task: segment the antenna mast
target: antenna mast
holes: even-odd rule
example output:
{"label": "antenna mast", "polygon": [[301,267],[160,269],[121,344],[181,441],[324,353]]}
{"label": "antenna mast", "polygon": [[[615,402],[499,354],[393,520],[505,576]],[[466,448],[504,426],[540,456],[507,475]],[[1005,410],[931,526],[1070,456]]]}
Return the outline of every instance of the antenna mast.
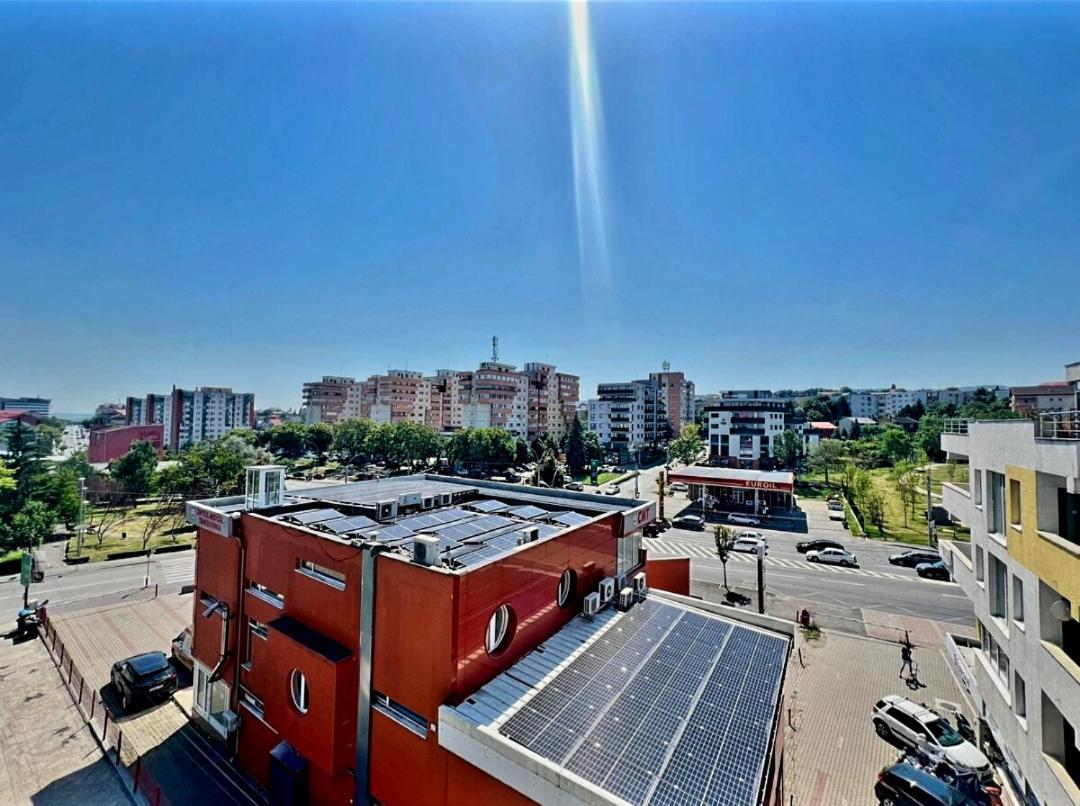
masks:
{"label": "antenna mast", "polygon": [[492,362],[499,362],[498,341],[498,337],[493,335],[492,340]]}

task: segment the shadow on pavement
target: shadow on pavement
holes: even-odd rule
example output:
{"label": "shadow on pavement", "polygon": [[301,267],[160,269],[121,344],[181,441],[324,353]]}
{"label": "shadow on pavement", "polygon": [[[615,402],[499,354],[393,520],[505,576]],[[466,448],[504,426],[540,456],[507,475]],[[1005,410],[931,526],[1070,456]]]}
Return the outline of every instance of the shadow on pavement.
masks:
{"label": "shadow on pavement", "polygon": [[36,806],[68,806],[79,803],[92,804],[96,806],[126,806],[130,802],[117,778],[110,762],[100,757],[84,767],[52,782],[31,796],[29,801]]}

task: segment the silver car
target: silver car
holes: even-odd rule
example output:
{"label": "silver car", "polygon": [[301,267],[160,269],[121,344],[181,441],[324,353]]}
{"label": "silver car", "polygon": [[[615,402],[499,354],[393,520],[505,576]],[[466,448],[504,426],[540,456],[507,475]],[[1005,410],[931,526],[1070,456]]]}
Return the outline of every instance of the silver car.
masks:
{"label": "silver car", "polygon": [[805,556],[807,561],[825,564],[831,564],[846,567],[853,567],[859,565],[856,556],[852,553],[844,549],[832,548],[827,548],[816,551],[808,551]]}

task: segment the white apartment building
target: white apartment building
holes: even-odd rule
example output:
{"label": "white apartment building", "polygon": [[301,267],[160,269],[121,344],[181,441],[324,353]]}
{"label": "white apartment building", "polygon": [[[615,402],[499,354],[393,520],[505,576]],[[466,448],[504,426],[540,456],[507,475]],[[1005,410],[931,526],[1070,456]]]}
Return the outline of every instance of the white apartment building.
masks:
{"label": "white apartment building", "polygon": [[762,464],[768,464],[773,457],[773,445],[776,438],[786,429],[794,430],[802,438],[805,422],[794,415],[792,403],[774,399],[727,399],[705,409],[709,455],[711,459],[724,461],[735,467],[757,468]]}
{"label": "white apartment building", "polygon": [[1011,782],[1026,802],[1052,805],[1080,803],[1080,412],[1044,414],[1034,420],[986,422],[947,421],[941,445],[950,455],[968,460],[969,483],[944,483],[943,507],[971,529],[971,544],[941,541],[941,552],[954,577],[973,602],[980,644],[967,661],[951,638],[950,655],[981,712],[980,732],[1001,750]]}
{"label": "white apartment building", "polygon": [[879,419],[886,417],[896,417],[906,407],[921,403],[924,408],[935,402],[950,403],[958,406],[973,402],[977,388],[984,388],[992,392],[1000,401],[1009,398],[1009,387],[990,385],[984,387],[973,386],[940,388],[936,389],[925,388],[910,390],[898,388],[894,386],[887,390],[872,390],[852,392],[848,398],[852,416]]}
{"label": "white apartment building", "polygon": [[17,411],[27,411],[39,417],[45,417],[50,416],[52,405],[52,400],[34,397],[0,397],[0,410]]}
{"label": "white apartment building", "polygon": [[625,383],[599,384],[598,389],[598,398],[588,401],[588,429],[596,432],[601,443],[608,448],[629,454],[641,448],[658,446],[670,434],[664,397],[658,385],[650,380],[636,380]]}

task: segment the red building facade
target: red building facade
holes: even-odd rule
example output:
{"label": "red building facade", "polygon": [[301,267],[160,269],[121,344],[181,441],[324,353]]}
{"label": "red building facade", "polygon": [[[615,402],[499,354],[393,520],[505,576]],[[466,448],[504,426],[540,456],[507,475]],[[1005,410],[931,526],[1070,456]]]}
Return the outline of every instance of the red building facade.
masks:
{"label": "red building facade", "polygon": [[160,459],[163,450],[164,426],[160,424],[146,425],[122,426],[92,430],[89,435],[88,458],[91,463],[108,463],[126,454],[134,442],[147,442],[154,446]]}

